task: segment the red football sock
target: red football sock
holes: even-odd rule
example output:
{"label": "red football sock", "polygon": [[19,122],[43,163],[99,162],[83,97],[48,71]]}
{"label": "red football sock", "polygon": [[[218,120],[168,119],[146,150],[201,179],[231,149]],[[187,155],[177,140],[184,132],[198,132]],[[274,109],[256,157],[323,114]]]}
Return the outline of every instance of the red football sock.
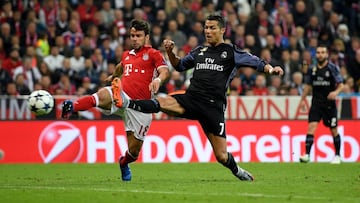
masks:
{"label": "red football sock", "polygon": [[96,106],[96,101],[94,97],[95,96],[89,95],[88,96],[84,96],[79,99],[73,103],[74,107],[74,112],[87,110],[91,108]]}
{"label": "red football sock", "polygon": [[133,162],[137,160],[137,156],[135,159],[132,155],[131,156],[127,150],[124,157],[124,158],[121,159],[120,164],[121,165],[125,165],[129,163]]}

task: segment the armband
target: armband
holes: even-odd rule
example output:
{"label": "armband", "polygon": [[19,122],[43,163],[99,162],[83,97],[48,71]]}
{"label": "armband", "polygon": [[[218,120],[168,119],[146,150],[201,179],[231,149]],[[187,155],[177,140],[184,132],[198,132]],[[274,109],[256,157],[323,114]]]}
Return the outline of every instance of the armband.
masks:
{"label": "armband", "polygon": [[158,80],[160,84],[162,81],[159,77],[158,77],[154,79],[155,80],[153,81]]}

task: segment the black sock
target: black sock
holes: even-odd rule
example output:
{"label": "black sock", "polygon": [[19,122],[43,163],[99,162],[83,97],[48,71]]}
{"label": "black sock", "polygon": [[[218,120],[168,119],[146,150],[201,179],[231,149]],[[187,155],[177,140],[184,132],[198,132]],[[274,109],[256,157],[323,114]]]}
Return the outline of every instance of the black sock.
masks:
{"label": "black sock", "polygon": [[307,134],[305,142],[306,150],[306,154],[310,154],[311,149],[314,139],[314,135],[308,134]]}
{"label": "black sock", "polygon": [[341,138],[339,134],[337,136],[333,137],[333,140],[335,148],[335,155],[340,155]]}
{"label": "black sock", "polygon": [[236,163],[232,154],[228,152],[228,159],[226,163],[224,164],[223,162],[223,165],[231,170],[233,174],[236,174],[238,172],[238,168],[237,163]]}
{"label": "black sock", "polygon": [[133,110],[139,111],[145,113],[156,113],[160,111],[160,106],[159,102],[155,99],[150,99],[152,100],[130,100],[128,108],[135,109]]}

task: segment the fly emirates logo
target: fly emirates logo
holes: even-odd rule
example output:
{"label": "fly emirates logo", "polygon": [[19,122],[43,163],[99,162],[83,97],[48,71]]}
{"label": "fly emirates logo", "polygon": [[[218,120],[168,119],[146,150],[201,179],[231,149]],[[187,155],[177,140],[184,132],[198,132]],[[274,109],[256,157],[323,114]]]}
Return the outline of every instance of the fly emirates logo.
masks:
{"label": "fly emirates logo", "polygon": [[[280,133],[277,135],[267,134],[259,135],[255,134],[233,135],[229,134],[227,137],[228,151],[232,153],[237,161],[246,162],[298,162],[299,156],[303,153],[305,134],[291,135],[291,127],[284,125],[279,128],[273,130]],[[214,157],[211,145],[202,133],[202,129],[195,125],[187,125],[186,133],[182,134],[165,135],[159,134],[158,135],[152,134],[147,136],[145,141],[139,158],[139,162],[153,163],[168,162],[213,162],[217,160]],[[108,163],[116,162],[119,155],[115,156],[115,151],[124,154],[127,149],[126,135],[115,135],[114,126],[110,126],[106,128],[105,132],[98,132],[96,126],[92,126],[88,128],[86,135],[86,159],[88,163],[100,162],[104,161]],[[312,160],[319,162],[328,162],[334,157],[334,151],[332,145],[332,136],[323,134],[325,135],[318,135],[315,140],[312,155]],[[359,143],[353,135],[344,135],[345,128],[339,125],[339,132],[342,136],[342,150],[341,154],[344,154],[343,161],[350,162],[358,161],[360,154]],[[105,133],[100,140],[98,133]],[[345,146],[347,153],[344,153]]]}
{"label": "fly emirates logo", "polygon": [[196,66],[196,70],[208,70],[223,71],[223,65],[214,64],[215,60],[211,58],[205,58],[205,63],[197,63]]}

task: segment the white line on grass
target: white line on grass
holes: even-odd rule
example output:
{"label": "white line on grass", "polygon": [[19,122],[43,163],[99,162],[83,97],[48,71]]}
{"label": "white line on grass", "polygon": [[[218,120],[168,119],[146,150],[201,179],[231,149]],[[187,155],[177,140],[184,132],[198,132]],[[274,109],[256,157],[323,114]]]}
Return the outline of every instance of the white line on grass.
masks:
{"label": "white line on grass", "polygon": [[[87,188],[87,189],[72,187],[63,187],[41,186],[24,186],[26,185],[21,186],[17,185],[0,185],[0,189],[19,190],[27,189],[40,190],[55,190],[72,191],[76,191],[87,190],[99,192],[119,192],[142,193],[155,194],[178,195],[205,195],[202,193],[191,192],[169,191],[165,191],[143,190],[131,190],[111,188]],[[211,192],[213,193],[207,193],[207,195],[220,196],[230,196],[253,197],[261,197],[265,198],[284,199],[284,198],[289,199],[297,199],[318,200],[329,200],[331,199],[328,197],[315,196],[317,197],[310,196],[288,195],[273,195],[257,193],[217,193]],[[354,198],[342,197],[342,200],[354,200]]]}

